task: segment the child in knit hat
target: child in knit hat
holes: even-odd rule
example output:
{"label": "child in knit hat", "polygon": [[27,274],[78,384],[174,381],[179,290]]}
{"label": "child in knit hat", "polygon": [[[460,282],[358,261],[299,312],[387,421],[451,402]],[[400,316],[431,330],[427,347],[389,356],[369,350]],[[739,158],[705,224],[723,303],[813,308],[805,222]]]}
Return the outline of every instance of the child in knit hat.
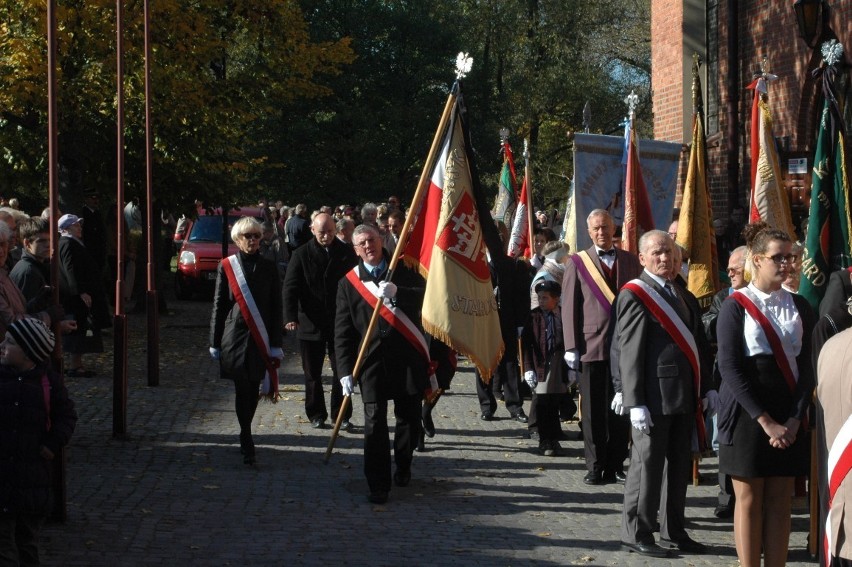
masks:
{"label": "child in knit hat", "polygon": [[51,462],[68,442],[74,430],[77,416],[61,376],[47,366],[47,362],[55,343],[54,334],[40,319],[26,318],[14,322],[7,329],[4,340],[0,344],[0,563],[35,565],[39,563],[37,537],[41,525],[51,510]]}

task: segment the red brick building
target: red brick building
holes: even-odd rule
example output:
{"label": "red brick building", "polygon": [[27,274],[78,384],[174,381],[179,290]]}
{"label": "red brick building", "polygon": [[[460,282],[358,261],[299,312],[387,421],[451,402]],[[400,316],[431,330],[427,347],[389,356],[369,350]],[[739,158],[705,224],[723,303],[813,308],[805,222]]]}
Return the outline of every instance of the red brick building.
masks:
{"label": "red brick building", "polygon": [[[820,47],[810,48],[800,36],[793,0],[651,0],[652,82],[655,139],[690,143],[692,122],[691,75],[693,53],[698,53],[702,61],[701,74],[706,120],[711,191],[715,218],[727,218],[734,207],[747,205],[750,188],[750,119],[752,92],[745,89],[766,57],[769,72],[780,77],[769,86],[769,101],[784,174],[789,188],[795,217],[807,216],[807,194],[798,187],[809,186],[809,176],[787,174],[789,158],[807,156],[809,172],[817,124],[814,119],[819,94],[809,72],[821,62]],[[852,61],[852,0],[827,0],[830,10],[828,24],[844,47],[846,63]],[[846,129],[852,135],[852,91],[847,66],[844,78],[838,81],[842,97],[846,98]],[[688,149],[685,145],[681,171],[681,187],[685,174]]]}

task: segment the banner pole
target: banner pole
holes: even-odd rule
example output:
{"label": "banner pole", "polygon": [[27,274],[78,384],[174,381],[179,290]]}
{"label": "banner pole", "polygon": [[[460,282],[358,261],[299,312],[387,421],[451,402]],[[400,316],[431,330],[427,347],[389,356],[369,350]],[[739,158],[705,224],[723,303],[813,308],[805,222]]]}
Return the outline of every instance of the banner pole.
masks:
{"label": "banner pole", "polygon": [[[402,253],[407,243],[409,232],[417,211],[425,195],[431,180],[431,176],[442,139],[457,99],[457,88],[455,84],[448,98],[427,158],[408,214],[388,269],[386,280],[390,280]],[[357,383],[366,355],[367,350],[371,342],[383,302],[377,301],[366,332],[363,337],[353,372],[353,385]],[[346,395],[342,401],[328,445],[324,458],[324,463],[328,463],[345,414],[351,401],[351,395]]]}

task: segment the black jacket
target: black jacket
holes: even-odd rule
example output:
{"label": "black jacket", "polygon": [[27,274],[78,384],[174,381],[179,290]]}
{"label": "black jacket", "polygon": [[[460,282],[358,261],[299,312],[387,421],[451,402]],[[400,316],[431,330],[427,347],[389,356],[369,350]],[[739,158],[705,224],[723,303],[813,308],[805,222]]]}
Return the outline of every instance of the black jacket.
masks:
{"label": "black jacket", "polygon": [[334,238],[327,251],[313,237],[308,243],[294,251],[289,262],[284,282],[284,322],[296,321],[299,325],[298,339],[316,341],[333,339],[338,283],[357,262],[357,257],[353,248]]}
{"label": "black jacket", "polygon": [[[58,457],[60,449],[68,443],[75,428],[77,417],[74,406],[59,375],[43,366],[38,366],[32,370],[21,373],[7,367],[0,367],[0,511],[32,514],[44,516],[50,512],[51,472],[51,463],[40,455],[41,446],[47,447]],[[42,377],[47,377],[50,394],[50,410],[49,421],[45,401]]]}
{"label": "black jacket", "polygon": [[[210,327],[210,345],[220,350],[220,365],[223,379],[245,379],[258,382],[262,379],[266,369],[239,306],[236,302],[220,261],[217,273]],[[282,347],[283,327],[280,279],[275,264],[257,254],[250,257],[240,252],[237,256],[243,268],[249,288],[263,320],[268,335],[271,348]]]}
{"label": "black jacket", "polygon": [[[59,241],[60,271],[60,301],[67,313],[73,314],[81,329],[91,311],[93,326],[97,329],[107,328],[112,324],[100,270],[87,249],[82,243],[72,237],[63,235]],[[91,310],[85,305],[80,297],[84,292],[92,297]]]}

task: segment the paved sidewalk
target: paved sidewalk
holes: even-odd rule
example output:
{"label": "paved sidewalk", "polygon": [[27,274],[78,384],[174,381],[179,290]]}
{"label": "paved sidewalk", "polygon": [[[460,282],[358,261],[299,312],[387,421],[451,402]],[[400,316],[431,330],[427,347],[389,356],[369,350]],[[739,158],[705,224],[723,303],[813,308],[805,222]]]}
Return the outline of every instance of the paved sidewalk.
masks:
{"label": "paved sidewalk", "polygon": [[[294,340],[288,339],[282,383],[285,398],[277,404],[261,404],[255,422],[259,466],[253,469],[241,464],[231,383],[218,379],[218,366],[207,357],[208,301],[171,302],[175,314],[161,319],[161,386],[149,388],[145,372],[144,315],[130,316],[129,439],[112,439],[112,354],[104,354],[93,364],[102,377],[67,380],[81,419],[68,454],[68,523],[48,526],[42,532],[42,558],[45,565],[119,566],[152,565],[485,565],[737,565],[731,523],[714,518],[716,459],[701,462],[702,486],[689,488],[687,513],[693,538],[711,546],[711,555],[654,560],[619,550],[622,486],[589,487],[583,484],[582,441],[564,442],[566,457],[544,458],[536,454],[537,445],[521,437],[526,427],[510,419],[504,407],[492,422],[480,421],[472,368],[460,368],[450,393],[442,398],[434,414],[438,435],[427,442],[428,452],[416,454],[410,486],[393,489],[386,505],[367,504],[360,429],[341,435],[329,464],[322,464],[331,429],[313,430],[303,414],[302,374]],[[804,550],[808,515],[795,515],[789,566],[811,564]],[[356,395],[353,424],[363,424],[361,398]],[[569,424],[566,430],[576,438],[577,424]]]}

